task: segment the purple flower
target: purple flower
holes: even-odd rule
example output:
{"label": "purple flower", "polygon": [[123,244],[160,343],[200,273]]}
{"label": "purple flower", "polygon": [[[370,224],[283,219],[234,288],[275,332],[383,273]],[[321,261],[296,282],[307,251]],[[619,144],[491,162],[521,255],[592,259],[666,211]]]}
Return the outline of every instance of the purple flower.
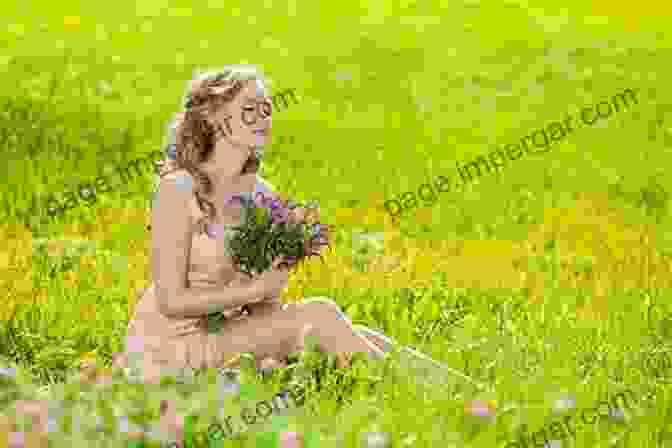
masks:
{"label": "purple flower", "polygon": [[257,207],[270,208],[273,201],[277,199],[273,196],[270,195],[266,196],[261,192],[257,192],[254,198],[254,202]]}
{"label": "purple flower", "polygon": [[217,387],[220,394],[220,398],[225,399],[229,395],[238,395],[240,392],[240,382],[233,380],[233,381],[227,378],[221,376],[217,376]]}
{"label": "purple flower", "polygon": [[242,195],[234,195],[227,201],[226,205],[229,206],[234,206],[234,207],[238,204],[241,206],[249,205],[249,199]]}
{"label": "purple flower", "polygon": [[287,222],[289,218],[289,211],[283,208],[277,208],[273,210],[271,215],[272,219],[273,222],[278,224]]}
{"label": "purple flower", "polygon": [[47,427],[47,432],[52,433],[58,432],[60,430],[59,426],[58,421],[57,419],[53,417],[49,417]]}
{"label": "purple flower", "polygon": [[10,368],[0,367],[0,376],[8,376],[13,378],[16,377],[17,373],[16,372],[16,368]]}

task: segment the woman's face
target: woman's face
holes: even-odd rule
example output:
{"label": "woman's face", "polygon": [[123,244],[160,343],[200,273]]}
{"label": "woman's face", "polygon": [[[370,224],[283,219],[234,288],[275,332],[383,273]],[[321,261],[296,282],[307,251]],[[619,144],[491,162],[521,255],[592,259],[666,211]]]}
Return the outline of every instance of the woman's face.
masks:
{"label": "woman's face", "polygon": [[217,139],[225,139],[237,147],[243,147],[248,150],[257,146],[262,146],[270,143],[271,117],[271,106],[270,98],[265,96],[264,86],[261,81],[245,81],[243,88],[234,99],[219,110],[214,116],[214,124],[217,130]]}

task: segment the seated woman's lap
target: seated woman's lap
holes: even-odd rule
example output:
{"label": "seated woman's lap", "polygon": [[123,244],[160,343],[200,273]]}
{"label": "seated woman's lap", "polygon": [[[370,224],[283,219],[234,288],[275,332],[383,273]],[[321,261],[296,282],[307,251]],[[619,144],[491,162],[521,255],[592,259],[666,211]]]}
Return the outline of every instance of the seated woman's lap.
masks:
{"label": "seated woman's lap", "polygon": [[335,319],[340,310],[334,302],[325,298],[312,298],[296,304],[287,304],[283,305],[278,303],[260,304],[254,307],[252,314],[241,319],[232,320],[226,323],[220,332],[209,335],[209,343],[215,344],[214,349],[219,353],[231,354],[249,352],[254,353],[259,360],[268,357],[280,359],[294,349],[301,343],[298,339],[304,326],[323,316],[328,319],[331,311]]}
{"label": "seated woman's lap", "polygon": [[[336,321],[339,317],[347,321],[337,305],[331,300],[322,297],[308,299],[296,304],[281,304],[277,302],[255,304],[251,315],[226,321],[218,332],[192,334],[173,341],[182,347],[173,347],[170,341],[166,341],[165,347],[156,354],[145,352],[140,357],[141,370],[145,382],[158,382],[163,375],[172,375],[176,369],[203,367],[210,368],[232,367],[237,356],[242,353],[254,353],[258,361],[267,358],[281,359],[299,346],[302,329],[311,323],[317,327]],[[122,360],[128,361],[128,355]]]}

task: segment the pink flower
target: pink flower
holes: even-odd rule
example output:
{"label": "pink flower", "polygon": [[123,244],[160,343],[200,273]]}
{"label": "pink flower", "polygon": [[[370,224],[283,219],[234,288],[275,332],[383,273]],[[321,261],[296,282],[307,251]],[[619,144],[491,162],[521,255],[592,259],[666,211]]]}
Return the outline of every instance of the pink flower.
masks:
{"label": "pink flower", "polygon": [[303,448],[303,437],[301,434],[294,432],[285,432],[281,434],[280,439],[281,443],[280,444],[281,448]]}
{"label": "pink flower", "polygon": [[477,417],[486,418],[492,418],[495,414],[495,404],[491,401],[475,400],[468,403],[466,411],[469,415]]}
{"label": "pink flower", "polygon": [[26,446],[25,441],[25,433],[23,432],[10,432],[9,435],[9,445],[8,443],[9,448],[23,448]]}

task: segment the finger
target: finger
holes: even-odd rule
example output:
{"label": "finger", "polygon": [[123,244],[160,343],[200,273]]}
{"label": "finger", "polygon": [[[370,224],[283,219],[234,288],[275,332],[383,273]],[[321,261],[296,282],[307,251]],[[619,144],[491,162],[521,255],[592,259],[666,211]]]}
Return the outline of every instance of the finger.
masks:
{"label": "finger", "polygon": [[291,214],[295,220],[300,221],[304,219],[305,215],[305,208],[301,207],[299,207],[292,210]]}
{"label": "finger", "polygon": [[279,270],[284,270],[287,264],[285,257],[278,257],[274,263],[274,269]]}

